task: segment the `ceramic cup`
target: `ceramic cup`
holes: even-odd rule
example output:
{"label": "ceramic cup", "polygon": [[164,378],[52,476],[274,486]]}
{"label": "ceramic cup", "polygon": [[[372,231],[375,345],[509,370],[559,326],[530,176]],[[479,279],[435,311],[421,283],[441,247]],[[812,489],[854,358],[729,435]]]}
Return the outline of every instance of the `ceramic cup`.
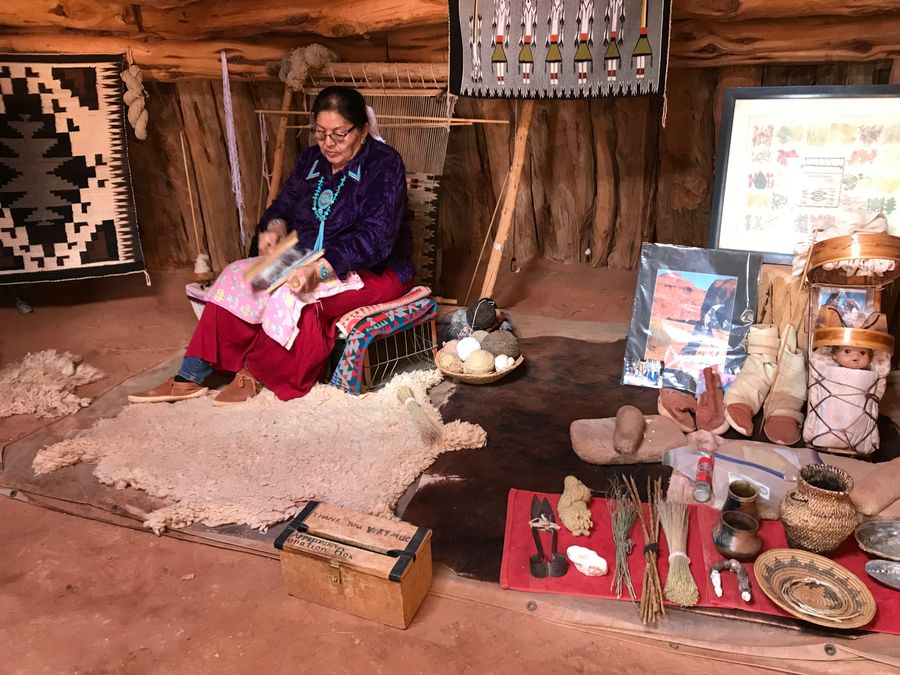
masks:
{"label": "ceramic cup", "polygon": [[748,561],[754,559],[761,549],[762,543],[758,535],[759,524],[756,518],[741,511],[722,511],[720,521],[712,533],[714,544],[719,553],[727,559],[732,558],[742,561]]}
{"label": "ceramic cup", "polygon": [[752,483],[742,480],[731,482],[728,488],[728,494],[721,511],[740,511],[758,519],[758,509],[757,504],[758,494],[758,490]]}

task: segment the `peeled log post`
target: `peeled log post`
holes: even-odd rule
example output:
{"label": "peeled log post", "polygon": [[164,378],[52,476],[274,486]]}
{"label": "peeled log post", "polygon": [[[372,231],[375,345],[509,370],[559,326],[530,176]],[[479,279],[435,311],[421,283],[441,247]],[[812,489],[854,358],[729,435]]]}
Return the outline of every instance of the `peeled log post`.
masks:
{"label": "peeled log post", "polygon": [[709,69],[671,69],[668,75],[667,96],[673,104],[669,106],[666,127],[660,131],[659,155],[660,165],[657,198],[655,242],[705,247],[708,238],[712,185],[715,134],[712,104],[715,97],[716,73]]}
{"label": "peeled log post", "polygon": [[589,102],[581,100],[563,100],[543,103],[548,107],[546,146],[532,145],[532,154],[536,161],[533,166],[532,181],[543,182],[549,214],[549,228],[540,232],[543,256],[557,261],[580,261],[584,259],[585,245],[593,218],[592,206],[595,187],[593,148],[590,142],[591,134],[590,109]]}
{"label": "peeled log post", "polygon": [[141,241],[148,269],[155,270],[177,267],[193,262],[197,252],[188,195],[188,181],[194,180],[192,175],[185,175],[179,132],[182,128],[181,114],[174,86],[170,84],[146,83],[148,93],[147,106],[151,121],[147,141],[138,141],[133,138],[133,130],[129,127],[129,154],[135,203],[141,234]]}
{"label": "peeled log post", "polygon": [[[241,176],[241,187],[243,198],[243,221],[246,238],[242,245],[242,252],[245,256],[249,251],[250,244],[255,231],[258,210],[256,201],[259,193],[259,177],[262,173],[259,128],[250,83],[237,82],[231,84],[232,106],[234,121],[235,136],[238,150],[238,159]],[[215,98],[214,102],[219,115],[221,129],[226,128],[222,85],[214,81],[212,89]],[[230,181],[230,165],[226,164],[221,170],[224,177]],[[225,147],[227,153],[227,140]]]}
{"label": "peeled log post", "polygon": [[616,129],[612,114],[612,107],[615,101],[595,99],[590,101],[595,171],[595,182],[594,209],[591,232],[591,263],[594,267],[606,265],[612,248],[612,238],[619,207],[617,203],[617,168],[614,155],[616,143]]}
{"label": "peeled log post", "polygon": [[239,241],[239,226],[228,174],[228,159],[223,131],[218,118],[213,91],[210,82],[180,82],[176,86],[185,128],[186,139],[197,181],[198,192],[196,196],[205,225],[209,252],[214,270],[219,271],[227,264],[244,256]]}
{"label": "peeled log post", "polygon": [[762,67],[756,66],[723,67],[717,71],[718,79],[713,109],[715,128],[715,136],[717,145],[720,134],[720,129],[726,92],[729,88],[752,87],[757,87],[761,85],[763,73]]}
{"label": "peeled log post", "polygon": [[653,214],[656,200],[658,165],[658,137],[660,122],[660,101],[654,97],[639,97],[632,99],[615,100],[614,117],[618,131],[615,155],[619,171],[618,195],[618,215],[615,227],[613,245],[608,261],[610,267],[618,269],[633,269],[637,263],[642,242],[650,240],[653,233]]}
{"label": "peeled log post", "polygon": [[[276,135],[276,142],[272,169],[269,181],[268,192],[267,207],[274,201],[281,186],[287,132],[288,118],[288,114],[282,114],[278,116],[278,125]],[[290,86],[285,85],[281,107],[282,113],[284,113],[290,109],[293,98],[293,91]]]}
{"label": "peeled log post", "polygon": [[481,292],[481,297],[491,297],[493,292],[503,254],[503,249],[507,239],[514,214],[517,195],[521,181],[528,139],[534,108],[534,101],[530,99],[523,103],[518,122],[509,181],[490,257]]}

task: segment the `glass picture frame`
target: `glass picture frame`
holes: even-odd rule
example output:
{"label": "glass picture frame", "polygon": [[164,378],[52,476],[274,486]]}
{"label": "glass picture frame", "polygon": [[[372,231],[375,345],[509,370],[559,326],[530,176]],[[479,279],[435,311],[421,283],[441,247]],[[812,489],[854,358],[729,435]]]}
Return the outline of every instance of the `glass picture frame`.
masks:
{"label": "glass picture frame", "polygon": [[874,85],[870,86],[830,86],[733,88],[726,90],[717,154],[708,247],[713,248],[761,253],[764,263],[791,264],[796,245],[809,241],[815,231],[837,225],[864,224],[880,212],[890,217],[900,206],[900,85]]}

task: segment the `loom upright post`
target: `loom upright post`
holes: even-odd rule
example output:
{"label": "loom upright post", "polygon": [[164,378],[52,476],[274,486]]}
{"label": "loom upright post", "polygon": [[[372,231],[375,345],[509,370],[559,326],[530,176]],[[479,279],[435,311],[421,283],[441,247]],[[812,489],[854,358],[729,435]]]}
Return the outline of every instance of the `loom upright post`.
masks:
{"label": "loom upright post", "polygon": [[277,195],[280,185],[283,168],[287,129],[288,117],[293,97],[293,91],[290,86],[286,84],[285,86],[276,137],[276,145],[273,160],[273,166],[270,180],[266,206],[271,205]]}
{"label": "loom upright post", "polygon": [[491,254],[482,287],[480,297],[492,297],[492,295],[502,261],[503,249],[508,236],[515,210],[517,195],[521,181],[526,149],[534,106],[534,99],[527,99],[523,105],[517,127],[512,163],[510,170],[509,186],[505,197]]}

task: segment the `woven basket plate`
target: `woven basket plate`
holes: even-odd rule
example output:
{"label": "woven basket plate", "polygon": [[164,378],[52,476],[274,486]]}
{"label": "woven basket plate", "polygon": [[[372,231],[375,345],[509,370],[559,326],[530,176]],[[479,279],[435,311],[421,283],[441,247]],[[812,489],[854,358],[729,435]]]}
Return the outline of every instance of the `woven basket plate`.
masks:
{"label": "woven basket plate", "polygon": [[495,382],[517,369],[524,361],[524,357],[520,355],[511,367],[505,370],[498,372],[493,372],[482,374],[474,374],[458,373],[443,369],[436,363],[436,367],[447,377],[459,382],[478,385]]}
{"label": "woven basket plate", "polygon": [[876,557],[900,562],[900,521],[874,521],[859,525],[853,533],[861,549]]}
{"label": "woven basket plate", "polygon": [[823,556],[795,549],[773,549],[760,554],[754,565],[754,573],[763,592],[779,607],[796,617],[818,625],[839,629],[859,628],[869,623],[875,616],[876,604],[871,592],[858,577],[842,566]]}

